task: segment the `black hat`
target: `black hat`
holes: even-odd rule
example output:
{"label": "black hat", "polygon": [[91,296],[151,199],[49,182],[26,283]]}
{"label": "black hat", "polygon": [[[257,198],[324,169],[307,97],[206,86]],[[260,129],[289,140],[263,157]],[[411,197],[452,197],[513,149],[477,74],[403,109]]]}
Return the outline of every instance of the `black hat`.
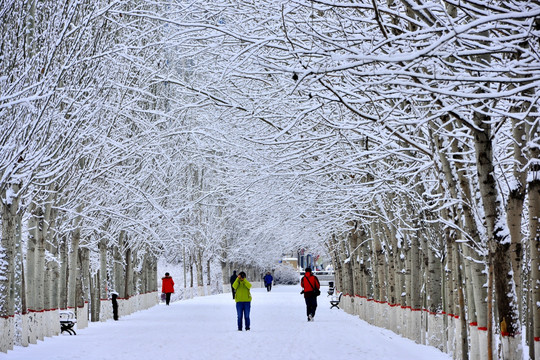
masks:
{"label": "black hat", "polygon": [[310,267],[306,267],[305,270],[305,272],[311,272],[312,271]]}

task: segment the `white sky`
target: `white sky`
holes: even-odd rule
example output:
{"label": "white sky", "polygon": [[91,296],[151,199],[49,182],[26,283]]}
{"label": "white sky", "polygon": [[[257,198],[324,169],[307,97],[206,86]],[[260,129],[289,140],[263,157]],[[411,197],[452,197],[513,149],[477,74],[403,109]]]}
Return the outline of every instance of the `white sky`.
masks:
{"label": "white sky", "polygon": [[416,344],[388,330],[372,326],[356,317],[339,310],[330,308],[325,287],[319,299],[315,322],[307,322],[304,299],[299,293],[300,286],[274,286],[270,294],[264,289],[252,289],[251,332],[237,332],[235,303],[230,293],[203,297],[175,302],[168,306],[164,304],[120,318],[117,322],[111,320],[101,323],[90,323],[89,327],[78,331],[75,337],[65,333],[26,348],[18,347],[6,355],[0,354],[1,359],[110,359],[121,360],[154,359],[188,360],[209,359],[213,360],[228,359],[240,360],[245,359],[311,359],[324,360],[333,359],[424,360],[452,359],[449,355],[431,347]]}

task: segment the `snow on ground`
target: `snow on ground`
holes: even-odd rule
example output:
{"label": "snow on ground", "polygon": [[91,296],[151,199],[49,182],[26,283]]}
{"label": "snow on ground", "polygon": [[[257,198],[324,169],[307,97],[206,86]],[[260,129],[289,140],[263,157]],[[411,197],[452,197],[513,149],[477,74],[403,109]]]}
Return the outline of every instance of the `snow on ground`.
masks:
{"label": "snow on ground", "polygon": [[76,337],[64,334],[46,339],[26,348],[18,347],[6,354],[0,353],[0,358],[14,359],[105,359],[126,360],[149,359],[184,359],[188,360],[253,359],[351,359],[424,360],[452,359],[435,348],[416,344],[387,330],[375,327],[341,310],[331,309],[324,290],[318,299],[319,304],[314,322],[307,322],[304,300],[298,286],[275,286],[269,294],[265,289],[252,289],[251,331],[237,331],[235,303],[230,293],[196,298],[172,303],[169,307],[163,304],[122,318],[118,321],[111,320],[101,323],[91,323],[88,328],[77,331]]}

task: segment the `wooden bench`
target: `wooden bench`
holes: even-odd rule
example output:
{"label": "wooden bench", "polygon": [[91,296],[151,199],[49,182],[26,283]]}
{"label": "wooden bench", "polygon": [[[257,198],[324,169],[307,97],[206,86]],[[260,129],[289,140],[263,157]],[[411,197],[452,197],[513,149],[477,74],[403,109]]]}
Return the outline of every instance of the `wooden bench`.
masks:
{"label": "wooden bench", "polygon": [[75,317],[75,313],[73,311],[65,310],[60,310],[59,315],[60,319],[61,333],[66,332],[70,334],[71,335],[76,335],[76,333],[74,329],[73,329],[77,321]]}
{"label": "wooden bench", "polygon": [[343,294],[344,293],[340,293],[339,296],[332,296],[331,300],[330,301],[331,307],[330,307],[331,309],[335,307],[339,309],[339,305],[341,298]]}

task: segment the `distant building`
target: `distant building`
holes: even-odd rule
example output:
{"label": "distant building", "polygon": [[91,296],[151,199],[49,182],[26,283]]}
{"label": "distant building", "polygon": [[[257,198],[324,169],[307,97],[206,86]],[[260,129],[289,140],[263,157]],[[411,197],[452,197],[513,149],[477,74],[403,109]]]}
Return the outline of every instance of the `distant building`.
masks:
{"label": "distant building", "polygon": [[309,266],[313,270],[324,270],[328,263],[329,262],[324,261],[323,257],[317,254],[312,254],[306,249],[300,249],[297,254],[297,257],[299,266],[302,270]]}
{"label": "distant building", "polygon": [[284,257],[281,262],[286,264],[290,264],[294,269],[298,269],[298,262],[297,258],[291,257]]}
{"label": "distant building", "polygon": [[295,252],[284,254],[280,263],[286,263],[291,265],[295,269],[299,271],[303,271],[306,267],[310,267],[314,271],[320,270],[325,270],[330,265],[330,261],[326,261],[326,259],[318,254],[314,254],[303,248]]}

